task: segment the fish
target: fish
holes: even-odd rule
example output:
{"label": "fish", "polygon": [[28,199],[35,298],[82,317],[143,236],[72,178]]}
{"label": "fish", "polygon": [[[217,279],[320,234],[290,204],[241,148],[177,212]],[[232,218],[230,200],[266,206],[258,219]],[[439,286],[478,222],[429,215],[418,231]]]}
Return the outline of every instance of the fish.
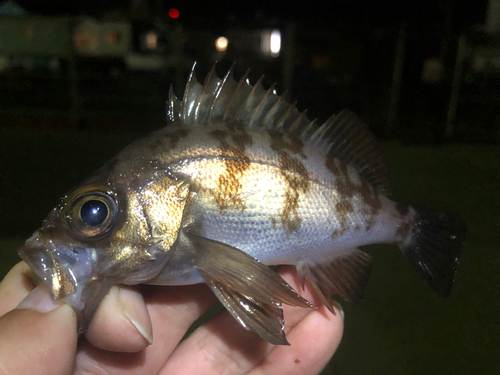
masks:
{"label": "fish", "polygon": [[61,199],[42,224],[18,251],[19,255],[49,287],[53,298],[63,300],[77,311],[79,332],[84,332],[100,302],[114,284],[184,285],[206,283],[231,315],[245,328],[255,332],[272,345],[288,345],[284,329],[283,304],[308,308],[314,307],[268,266],[287,264],[295,266],[303,286],[308,285],[332,313],[334,296],[353,303],[361,303],[372,264],[372,257],[358,247],[371,244],[396,244],[414,269],[438,296],[447,297],[450,293],[468,227],[459,215],[419,206],[403,206],[389,199],[389,175],[380,146],[365,124],[351,110],[343,110],[319,125],[275,92],[275,84],[265,91],[261,79],[253,85],[248,81],[248,70],[239,81],[233,78],[233,67],[220,79],[213,67],[201,84],[197,79],[194,65],[182,98],[178,99],[170,88],[167,106],[167,126],[129,145]]}

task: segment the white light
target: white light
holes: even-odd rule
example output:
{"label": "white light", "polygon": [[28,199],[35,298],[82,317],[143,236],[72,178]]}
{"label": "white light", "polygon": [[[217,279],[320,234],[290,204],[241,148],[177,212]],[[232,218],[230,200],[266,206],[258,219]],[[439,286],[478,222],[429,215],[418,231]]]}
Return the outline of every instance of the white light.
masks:
{"label": "white light", "polygon": [[226,50],[228,46],[228,40],[226,37],[222,36],[216,39],[215,45],[216,49],[221,52],[226,51]]}
{"label": "white light", "polygon": [[281,47],[281,35],[279,30],[273,30],[271,34],[270,41],[270,47],[271,55],[276,58],[279,54]]}

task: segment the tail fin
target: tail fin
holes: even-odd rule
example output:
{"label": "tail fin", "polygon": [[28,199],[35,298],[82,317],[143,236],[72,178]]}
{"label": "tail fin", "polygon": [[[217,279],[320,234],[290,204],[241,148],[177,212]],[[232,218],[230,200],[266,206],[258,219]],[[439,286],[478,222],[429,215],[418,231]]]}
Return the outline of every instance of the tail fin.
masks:
{"label": "tail fin", "polygon": [[464,243],[467,231],[467,225],[459,216],[432,209],[416,207],[410,208],[414,213],[414,225],[408,237],[399,247],[417,272],[433,290],[437,294],[442,297],[449,296],[458,263],[458,259]]}

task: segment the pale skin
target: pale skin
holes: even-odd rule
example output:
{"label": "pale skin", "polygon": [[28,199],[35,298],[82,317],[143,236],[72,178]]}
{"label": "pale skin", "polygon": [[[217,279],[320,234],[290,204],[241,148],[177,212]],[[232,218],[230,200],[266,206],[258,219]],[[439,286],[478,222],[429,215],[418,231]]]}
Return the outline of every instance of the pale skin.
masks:
{"label": "pale skin", "polygon": [[185,374],[318,374],[339,346],[343,330],[342,314],[336,308],[336,315],[331,314],[319,301],[308,287],[302,290],[294,266],[283,266],[277,271],[296,291],[320,308],[316,309],[284,307],[287,338],[291,346],[275,346],[267,343],[254,333],[245,330],[227,311],[223,311],[198,328],[184,341],[180,342],[190,325],[216,302],[216,298],[206,285],[163,287],[141,286],[132,287],[114,286],[101,304],[85,336],[78,339],[75,314],[71,307],[60,302],[53,302],[46,286],[42,284],[35,288],[28,266],[22,261],[14,267],[0,284],[0,374]]}

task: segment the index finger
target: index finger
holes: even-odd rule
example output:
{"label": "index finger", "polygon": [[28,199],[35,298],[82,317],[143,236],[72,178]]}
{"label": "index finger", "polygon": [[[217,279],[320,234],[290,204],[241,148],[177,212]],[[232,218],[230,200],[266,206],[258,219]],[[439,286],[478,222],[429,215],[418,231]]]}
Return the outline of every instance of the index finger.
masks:
{"label": "index finger", "polygon": [[2,316],[16,307],[36,286],[36,277],[27,264],[23,260],[13,267],[5,277],[0,284],[0,316]]}

